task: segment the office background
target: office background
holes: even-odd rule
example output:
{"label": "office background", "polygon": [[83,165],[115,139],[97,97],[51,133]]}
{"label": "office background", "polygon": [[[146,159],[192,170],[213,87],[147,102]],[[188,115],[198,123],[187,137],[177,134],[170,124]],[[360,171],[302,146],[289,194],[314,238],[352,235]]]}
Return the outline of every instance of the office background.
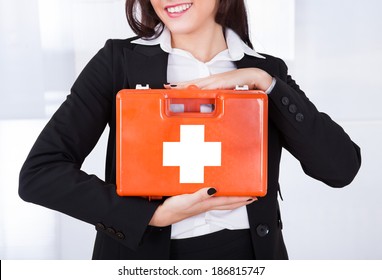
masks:
{"label": "office background", "polygon": [[[332,189],[306,176],[296,160],[285,151],[282,160],[280,181],[284,200],[281,204],[285,240],[291,259],[382,259],[382,187],[380,169],[382,165],[382,84],[381,73],[382,55],[381,18],[382,2],[378,0],[247,0],[251,19],[251,31],[256,50],[284,58],[289,66],[290,72],[320,111],[326,112],[346,130],[362,150],[363,162],[360,172],[352,184],[343,189]],[[36,137],[52,114],[66,97],[73,82],[86,63],[103,45],[108,38],[125,38],[133,35],[128,27],[124,13],[124,0],[0,0],[0,259],[90,259],[95,233],[92,226],[51,210],[23,202],[17,195],[19,170]],[[83,166],[84,171],[103,177],[106,138],[104,135]]]}

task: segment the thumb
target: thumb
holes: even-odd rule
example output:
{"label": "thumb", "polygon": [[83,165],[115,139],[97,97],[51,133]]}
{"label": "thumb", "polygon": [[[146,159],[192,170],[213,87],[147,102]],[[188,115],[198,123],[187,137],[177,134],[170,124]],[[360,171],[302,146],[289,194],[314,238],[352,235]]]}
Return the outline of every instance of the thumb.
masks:
{"label": "thumb", "polygon": [[215,188],[211,187],[209,188],[203,188],[199,190],[192,194],[192,195],[196,201],[202,201],[209,198],[218,192],[217,191]]}

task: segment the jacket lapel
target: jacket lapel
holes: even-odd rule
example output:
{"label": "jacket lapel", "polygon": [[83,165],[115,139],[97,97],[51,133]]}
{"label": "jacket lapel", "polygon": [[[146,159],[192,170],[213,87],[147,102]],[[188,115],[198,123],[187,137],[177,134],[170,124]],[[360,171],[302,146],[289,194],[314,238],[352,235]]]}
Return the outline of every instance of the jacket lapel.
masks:
{"label": "jacket lapel", "polygon": [[152,88],[163,88],[163,84],[167,82],[167,70],[168,54],[161,50],[160,46],[151,46],[137,45],[132,49],[124,49],[125,61],[125,67],[126,71],[124,85],[125,88],[135,88],[138,83],[143,85],[148,84]]}

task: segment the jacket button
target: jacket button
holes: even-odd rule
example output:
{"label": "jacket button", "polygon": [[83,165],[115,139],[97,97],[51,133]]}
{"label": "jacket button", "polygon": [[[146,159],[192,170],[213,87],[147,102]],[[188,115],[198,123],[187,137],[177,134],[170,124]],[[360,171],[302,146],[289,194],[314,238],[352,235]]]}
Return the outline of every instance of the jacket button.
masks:
{"label": "jacket button", "polygon": [[304,115],[301,113],[296,114],[296,118],[295,116],[297,122],[303,122],[304,118]]}
{"label": "jacket button", "polygon": [[123,240],[125,239],[125,235],[121,232],[117,232],[116,235],[118,239]]}
{"label": "jacket button", "polygon": [[290,102],[288,97],[282,97],[281,102],[284,106],[288,106]]}
{"label": "jacket button", "polygon": [[289,112],[294,114],[295,113],[297,112],[297,106],[295,104],[291,104],[288,109],[289,109]]}
{"label": "jacket button", "polygon": [[261,224],[257,226],[256,231],[258,235],[258,236],[263,237],[264,237],[269,234],[269,226],[265,224]]}
{"label": "jacket button", "polygon": [[106,229],[105,225],[101,223],[98,223],[95,225],[96,229],[97,230],[102,230],[102,231]]}
{"label": "jacket button", "polygon": [[110,234],[113,235],[117,234],[116,233],[116,231],[112,228],[110,227],[105,230]]}

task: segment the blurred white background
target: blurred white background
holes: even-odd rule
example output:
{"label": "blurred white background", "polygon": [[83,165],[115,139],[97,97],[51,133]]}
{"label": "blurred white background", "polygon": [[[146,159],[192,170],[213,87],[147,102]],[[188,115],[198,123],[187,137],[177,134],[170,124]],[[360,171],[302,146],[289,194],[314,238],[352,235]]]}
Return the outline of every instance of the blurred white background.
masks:
{"label": "blurred white background", "polygon": [[[295,159],[285,152],[282,163],[280,180],[284,200],[281,204],[285,239],[291,259],[382,259],[382,189],[378,171],[382,164],[382,109],[382,81],[380,77],[382,58],[381,16],[382,2],[378,0],[266,0],[247,0],[251,19],[252,35],[256,50],[281,57],[287,62],[291,73],[319,110],[327,113],[344,128],[362,149],[363,163],[360,172],[352,184],[343,189],[332,189],[306,176]],[[124,0],[0,0],[0,259],[90,259],[95,233],[92,226],[56,212],[22,201],[17,195],[19,170],[37,136],[51,115],[65,98],[73,82],[86,63],[103,45],[108,38],[126,38],[133,35],[126,22],[124,11]],[[103,178],[106,140],[104,136],[83,166],[84,170]]]}

